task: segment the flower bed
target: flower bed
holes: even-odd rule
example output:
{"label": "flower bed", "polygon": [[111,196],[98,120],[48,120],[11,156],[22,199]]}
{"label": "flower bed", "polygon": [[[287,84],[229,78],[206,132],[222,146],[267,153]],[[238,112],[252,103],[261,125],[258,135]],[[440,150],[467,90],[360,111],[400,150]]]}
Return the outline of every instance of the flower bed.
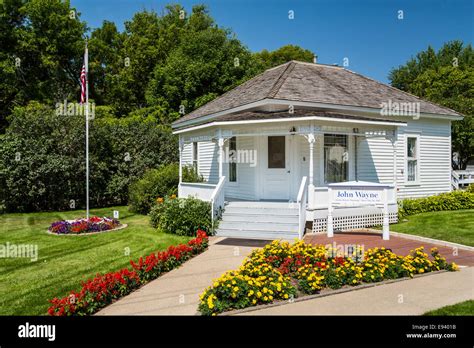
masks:
{"label": "flower bed", "polygon": [[92,216],[88,220],[84,218],[73,220],[63,220],[52,223],[48,230],[50,232],[56,234],[76,234],[91,233],[111,230],[116,228],[120,226],[120,223],[118,219],[114,219],[103,217]]}
{"label": "flower bed", "polygon": [[180,265],[192,257],[204,251],[208,245],[208,238],[205,232],[198,230],[196,238],[191,240],[186,244],[181,244],[177,246],[171,246],[165,251],[155,252],[144,258],[142,256],[137,262],[129,261],[133,269],[125,268],[116,272],[108,273],[103,275],[99,274],[94,278],[82,283],[82,288],[79,292],[71,291],[69,295],[62,298],[55,298],[49,302],[52,304],[48,310],[48,315],[55,316],[90,315],[111,303],[115,300],[128,294],[149,281],[154,279]]}
{"label": "flower bed", "polygon": [[300,241],[293,244],[286,242],[274,241],[263,248],[253,251],[238,270],[227,272],[214,282],[212,286],[207,288],[200,297],[200,304],[198,310],[204,315],[215,315],[225,311],[244,308],[261,304],[267,304],[279,300],[290,300],[294,297],[318,293],[323,288],[337,289],[346,286],[354,286],[364,283],[379,282],[384,280],[408,277],[412,277],[416,274],[442,270],[454,271],[458,269],[455,263],[448,264],[435,247],[431,251],[432,260],[424,251],[423,247],[417,248],[407,256],[397,255],[385,248],[376,248],[367,250],[364,254],[358,256],[356,249],[350,257],[342,255],[321,245],[315,246]]}

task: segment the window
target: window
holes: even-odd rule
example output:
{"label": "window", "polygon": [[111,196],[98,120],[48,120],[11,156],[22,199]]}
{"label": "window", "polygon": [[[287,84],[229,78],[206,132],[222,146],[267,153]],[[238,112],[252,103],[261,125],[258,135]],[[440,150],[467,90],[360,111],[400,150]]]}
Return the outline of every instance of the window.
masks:
{"label": "window", "polygon": [[237,150],[236,137],[233,137],[229,139],[229,151],[230,155],[229,162],[229,181],[232,182],[236,182],[237,180],[237,169],[236,156]]}
{"label": "window", "polygon": [[285,136],[268,136],[268,168],[286,168],[285,159]]}
{"label": "window", "polygon": [[331,183],[347,181],[348,179],[348,139],[347,135],[325,134],[324,137],[324,177],[326,183]]}
{"label": "window", "polygon": [[197,142],[193,142],[192,162],[193,167],[195,172],[198,173],[198,144]]}
{"label": "window", "polygon": [[406,161],[407,159],[407,182],[418,182],[418,137],[411,136],[407,136]]}

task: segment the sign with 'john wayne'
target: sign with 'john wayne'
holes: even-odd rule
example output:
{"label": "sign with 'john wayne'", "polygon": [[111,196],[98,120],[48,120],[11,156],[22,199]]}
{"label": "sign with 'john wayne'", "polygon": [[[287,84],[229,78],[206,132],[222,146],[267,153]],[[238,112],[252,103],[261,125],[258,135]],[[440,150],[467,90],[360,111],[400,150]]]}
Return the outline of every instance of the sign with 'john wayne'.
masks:
{"label": "sign with 'john wayne'", "polygon": [[333,199],[334,203],[341,202],[353,202],[368,203],[372,202],[375,203],[382,203],[382,194],[381,196],[382,191],[378,190],[350,189],[345,189],[333,188]]}
{"label": "sign with 'john wayne'", "polygon": [[329,198],[333,205],[343,205],[372,204],[379,205],[384,204],[386,200],[390,200],[390,193],[385,198],[384,193],[385,189],[393,190],[393,185],[376,183],[353,181],[352,182],[348,182],[329,184],[328,187],[330,190],[330,196]]}

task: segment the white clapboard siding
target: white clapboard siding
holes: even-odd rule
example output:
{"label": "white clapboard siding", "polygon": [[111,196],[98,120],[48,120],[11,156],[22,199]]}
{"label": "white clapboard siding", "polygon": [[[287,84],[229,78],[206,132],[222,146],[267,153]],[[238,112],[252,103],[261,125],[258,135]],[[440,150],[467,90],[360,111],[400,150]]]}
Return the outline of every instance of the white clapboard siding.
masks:
{"label": "white clapboard siding", "polygon": [[[397,140],[397,172],[398,198],[419,197],[427,196],[450,191],[451,160],[450,155],[450,122],[444,120],[425,119],[421,120],[407,120],[408,127],[400,127]],[[387,183],[393,183],[394,173],[393,147],[390,140],[383,138],[363,138],[358,141],[357,152],[357,180]],[[417,184],[413,185],[406,183],[406,170],[405,165],[406,145],[405,134],[419,135],[419,180]]]}
{"label": "white clapboard siding", "polygon": [[182,162],[183,166],[191,166],[192,164],[192,143],[186,143],[188,144],[184,144],[182,154]]}
{"label": "white clapboard siding", "polygon": [[[252,163],[237,163],[237,182],[229,182],[229,163],[223,163],[223,175],[225,175],[227,179],[225,187],[225,197],[251,200],[256,199],[255,195],[256,175],[257,166],[252,166]],[[256,162],[258,166],[259,157],[257,156],[262,155],[256,151],[256,137],[246,136],[243,137],[237,137],[236,142],[237,150],[245,150],[252,151],[254,156],[256,152]],[[224,146],[228,147],[228,142],[226,142]]]}
{"label": "white clapboard siding", "polygon": [[[217,151],[217,147],[215,143],[211,142],[198,142],[198,171],[200,175],[202,175],[205,181],[211,183],[218,183],[218,172]],[[193,162],[192,153],[193,146],[191,142],[184,145],[182,155],[182,163],[184,167],[186,165],[191,166]]]}
{"label": "white clapboard siding", "polygon": [[198,166],[199,174],[203,176],[204,180],[210,183],[217,183],[219,178],[218,169],[218,158],[217,154],[218,150],[218,146],[213,142],[208,141],[206,142],[198,142]]}
{"label": "white clapboard siding", "polygon": [[[398,198],[419,197],[423,197],[450,191],[451,171],[451,132],[450,121],[445,120],[425,119],[420,120],[408,120],[408,126],[400,130],[399,143],[397,149],[400,160],[397,163],[399,169],[397,173],[398,177],[399,193]],[[406,134],[419,134],[419,167],[419,181],[418,185],[408,185],[405,180],[405,173],[401,174],[400,168],[405,171],[405,149],[406,145],[405,138]]]}

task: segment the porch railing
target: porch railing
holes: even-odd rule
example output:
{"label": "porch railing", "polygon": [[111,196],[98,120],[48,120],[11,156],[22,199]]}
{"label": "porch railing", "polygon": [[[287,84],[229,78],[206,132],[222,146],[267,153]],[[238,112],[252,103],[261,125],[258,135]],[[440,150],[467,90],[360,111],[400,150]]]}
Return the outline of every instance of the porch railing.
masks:
{"label": "porch railing", "polygon": [[224,194],[225,176],[220,178],[218,184],[196,183],[187,183],[183,182],[179,184],[178,189],[178,197],[182,198],[193,197],[211,203],[211,216],[212,230],[214,230],[215,221],[220,215],[224,206],[225,201],[224,198]]}
{"label": "porch railing", "polygon": [[214,228],[215,220],[219,218],[221,214],[224,207],[225,201],[224,192],[225,180],[226,176],[222,176],[219,180],[219,181],[214,190],[212,193],[210,200],[211,204],[212,229],[214,230]]}
{"label": "porch railing", "polygon": [[306,212],[307,190],[307,178],[308,177],[304,176],[301,181],[301,183],[299,189],[297,198],[297,202],[299,210],[299,227],[298,231],[299,235],[299,238],[302,239],[304,235],[306,222]]}
{"label": "porch railing", "polygon": [[178,187],[178,197],[182,198],[193,197],[197,198],[204,201],[210,201],[213,193],[217,186],[216,184],[198,183],[181,182]]}

